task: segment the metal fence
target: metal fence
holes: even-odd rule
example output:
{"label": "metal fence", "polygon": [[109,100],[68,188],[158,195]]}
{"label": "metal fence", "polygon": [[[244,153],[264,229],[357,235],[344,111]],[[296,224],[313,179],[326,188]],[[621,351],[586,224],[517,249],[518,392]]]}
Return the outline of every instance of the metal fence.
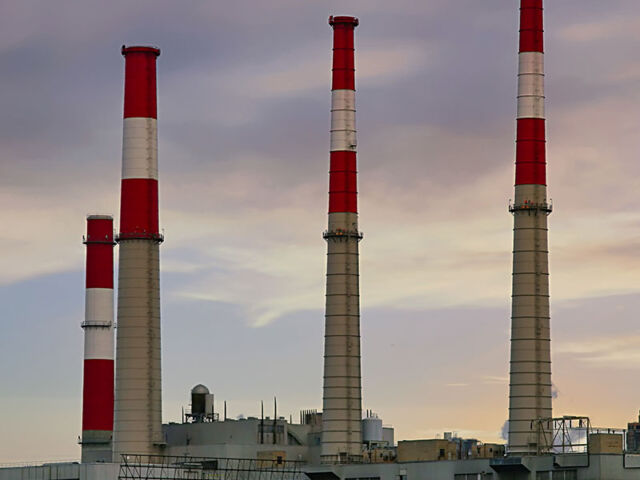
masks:
{"label": "metal fence", "polygon": [[301,471],[302,462],[285,460],[281,457],[262,459],[197,457],[183,456],[137,455],[130,455],[124,454],[122,458],[118,480],[301,480],[304,476]]}

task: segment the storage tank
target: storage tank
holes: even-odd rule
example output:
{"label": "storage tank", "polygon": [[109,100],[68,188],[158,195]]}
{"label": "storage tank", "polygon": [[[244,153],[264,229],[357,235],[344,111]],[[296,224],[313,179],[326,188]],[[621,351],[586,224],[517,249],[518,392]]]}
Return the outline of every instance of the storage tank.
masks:
{"label": "storage tank", "polygon": [[375,417],[369,417],[362,420],[363,443],[377,443],[383,441],[383,428],[382,419]]}
{"label": "storage tank", "polygon": [[383,442],[387,444],[386,445],[391,447],[396,445],[395,444],[394,433],[394,428],[392,427],[383,427]]}
{"label": "storage tank", "polygon": [[191,393],[191,414],[195,416],[200,415],[204,416],[207,412],[207,396],[209,396],[209,390],[205,385],[199,384],[192,388]]}

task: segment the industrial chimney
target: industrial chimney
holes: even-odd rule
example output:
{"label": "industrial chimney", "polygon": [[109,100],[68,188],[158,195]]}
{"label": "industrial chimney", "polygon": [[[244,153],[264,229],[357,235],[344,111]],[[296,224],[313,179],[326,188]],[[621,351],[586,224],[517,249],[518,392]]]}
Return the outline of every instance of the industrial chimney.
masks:
{"label": "industrial chimney", "polygon": [[321,459],[322,463],[348,463],[360,460],[362,455],[361,424],[361,383],[358,243],[363,238],[358,229],[357,200],[355,105],[354,30],[359,23],[357,18],[345,16],[335,16],[328,20],[334,31],[330,151],[330,174],[328,228],[324,235],[328,245],[326,297],[323,400]]}
{"label": "industrial chimney", "polygon": [[86,283],[85,320],[82,324],[84,336],[83,409],[82,416],[81,459],[82,463],[103,462],[112,462],[112,447],[114,396],[114,369],[113,280],[113,220],[112,216],[92,215],[87,217],[87,234],[83,242],[87,245],[86,264]]}
{"label": "industrial chimney", "polygon": [[156,48],[139,46],[123,47],[122,54],[125,58],[124,118],[120,229],[117,239],[119,246],[119,273],[117,322],[114,449],[114,461],[120,461],[120,455],[127,453],[156,454],[163,443],[161,424],[161,344],[159,277],[159,244],[164,240],[159,230],[157,155],[156,59],[161,52]]}
{"label": "industrial chimney", "polygon": [[548,251],[547,217],[551,211],[551,204],[547,201],[546,184],[543,37],[543,0],[521,0],[516,157],[515,198],[509,209],[514,217],[512,309],[509,408],[509,432],[507,450],[512,455],[534,454],[539,450],[536,419],[552,417],[552,412]]}

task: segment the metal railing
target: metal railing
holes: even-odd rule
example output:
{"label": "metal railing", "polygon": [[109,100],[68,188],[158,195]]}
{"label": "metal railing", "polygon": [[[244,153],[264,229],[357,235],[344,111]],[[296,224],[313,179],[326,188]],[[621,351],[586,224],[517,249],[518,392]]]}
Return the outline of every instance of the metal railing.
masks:
{"label": "metal railing", "polygon": [[350,455],[346,454],[332,455],[322,455],[321,460],[321,464],[360,464],[364,463],[364,459],[362,455]]}
{"label": "metal railing", "polygon": [[579,454],[588,453],[588,444],[589,436],[592,432],[592,428],[588,417],[570,416],[565,416],[556,418],[541,418],[532,422],[534,429],[537,433],[538,440],[537,443],[538,455],[551,453],[560,454]]}
{"label": "metal railing", "polygon": [[263,459],[176,456],[123,454],[121,462],[118,480],[301,480],[304,476],[300,469],[304,462],[285,460],[281,457]]}
{"label": "metal railing", "polygon": [[157,243],[162,243],[164,240],[164,229],[162,233],[144,232],[121,232],[115,236],[115,240],[117,244],[124,240],[152,240]]}
{"label": "metal railing", "polygon": [[509,212],[513,214],[517,212],[526,212],[530,214],[536,214],[539,212],[549,215],[553,211],[553,206],[552,202],[534,203],[530,201],[525,201],[519,204],[512,203],[510,200],[509,205]]}
{"label": "metal railing", "polygon": [[357,239],[359,241],[363,239],[363,233],[357,230],[349,230],[337,229],[335,230],[325,230],[323,233],[323,237],[325,240],[332,239],[337,239],[339,240],[353,238]]}
{"label": "metal railing", "polygon": [[73,459],[58,459],[46,460],[28,461],[8,462],[0,463],[0,468],[13,468],[34,467],[38,467],[54,465],[60,465],[79,464],[80,460],[77,458]]}

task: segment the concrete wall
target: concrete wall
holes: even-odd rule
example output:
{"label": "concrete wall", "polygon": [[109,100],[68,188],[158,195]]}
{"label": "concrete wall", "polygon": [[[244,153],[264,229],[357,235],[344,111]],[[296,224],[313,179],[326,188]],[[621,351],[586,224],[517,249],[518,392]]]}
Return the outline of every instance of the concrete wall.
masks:
{"label": "concrete wall", "polygon": [[623,450],[623,436],[620,434],[598,433],[589,435],[589,452],[593,454],[622,454]]}
{"label": "concrete wall", "polygon": [[[285,435],[279,435],[279,442],[274,445],[271,434],[265,436],[265,442],[260,444],[260,420],[254,419],[245,420],[228,420],[220,422],[177,424],[164,425],[163,429],[167,443],[164,455],[183,455],[207,457],[246,458],[256,458],[260,455],[276,451],[284,453],[286,460],[310,461],[307,440],[311,427],[307,425],[291,425],[279,420],[277,425],[283,427]],[[298,445],[293,442],[289,443],[288,430],[303,445]],[[272,424],[273,420],[265,420],[265,424]],[[283,438],[287,439],[287,443],[281,442]]]}
{"label": "concrete wall", "polygon": [[128,239],[119,241],[119,271],[117,317],[116,372],[113,447],[115,460],[122,453],[161,454],[158,445],[162,443],[161,352],[160,298],[159,281],[159,245],[151,240]]}
{"label": "concrete wall", "polygon": [[426,461],[449,460],[453,460],[457,459],[457,445],[449,440],[439,439],[432,439],[428,440],[400,441],[397,448],[397,462],[417,462]]}
{"label": "concrete wall", "polygon": [[505,445],[499,444],[489,443],[485,443],[477,446],[477,453],[476,458],[491,458],[502,457],[505,452]]}
{"label": "concrete wall", "polygon": [[255,445],[258,441],[258,435],[259,421],[252,420],[230,421],[228,420],[223,422],[199,423],[173,424],[164,425],[163,430],[168,447],[191,445],[234,444]]}
{"label": "concrete wall", "polygon": [[[538,480],[537,472],[549,472],[554,471],[554,456],[542,457],[524,457],[521,462],[528,468],[529,472],[513,473],[498,473],[493,470],[489,459],[478,459],[455,461],[443,461],[396,463],[309,466],[303,469],[308,472],[319,472],[330,471],[335,473],[340,479],[377,478],[385,480],[456,480],[454,475],[492,473],[491,480]],[[118,480],[119,464],[84,464],[62,463],[37,466],[0,468],[0,480]],[[576,471],[578,480],[638,480],[640,476],[640,468],[625,468],[624,455],[603,454],[590,455],[584,465],[588,466],[568,469]],[[243,457],[242,449],[237,446],[229,446],[219,445],[220,452],[226,452],[228,457]]]}
{"label": "concrete wall", "polygon": [[86,464],[72,463],[55,463],[38,466],[0,468],[0,480],[117,480],[119,469],[119,464],[107,463]]}
{"label": "concrete wall", "polygon": [[[163,430],[168,446],[195,445],[228,444],[256,445],[260,443],[260,419],[248,419],[246,420],[228,420],[217,422],[174,424],[163,425]],[[297,445],[296,441],[306,446],[308,435],[312,429],[310,425],[289,424],[282,420],[278,420],[277,426],[283,430],[283,434],[278,434],[276,445]],[[264,420],[265,427],[264,444],[274,445],[272,433],[273,420]]]}
{"label": "concrete wall", "polygon": [[[552,480],[553,471],[559,472],[563,469],[554,468],[554,457],[549,455],[540,457],[524,457],[521,462],[529,471],[524,470],[520,472],[497,472],[492,469],[490,459],[480,459],[448,461],[411,462],[391,464],[345,465],[309,467],[305,471],[316,472],[329,469],[341,479],[376,478],[383,480],[456,480],[456,475],[466,475],[492,474],[489,478],[493,480],[537,480],[544,477],[546,471],[551,473],[548,480]],[[567,469],[565,470],[576,470],[577,480],[636,480],[640,478],[640,469],[624,468],[622,455],[590,455],[586,467]]]}

